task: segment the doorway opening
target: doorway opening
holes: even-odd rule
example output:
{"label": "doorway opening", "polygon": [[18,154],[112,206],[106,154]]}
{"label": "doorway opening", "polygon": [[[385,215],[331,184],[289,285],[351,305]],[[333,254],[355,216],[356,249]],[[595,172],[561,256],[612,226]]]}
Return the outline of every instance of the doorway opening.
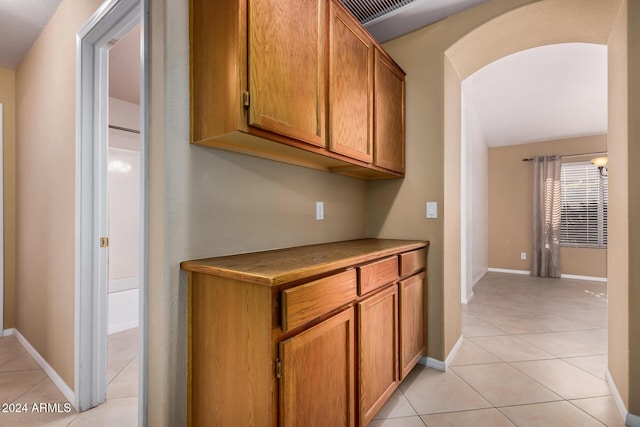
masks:
{"label": "doorway opening", "polygon": [[[461,330],[466,352],[471,346],[484,354],[483,364],[499,359],[521,367],[533,360],[540,371],[587,372],[583,377],[562,380],[585,393],[581,397],[590,398],[594,394],[609,392],[606,380],[608,342],[607,315],[607,262],[607,248],[592,242],[575,240],[585,227],[588,235],[596,230],[592,214],[594,197],[598,199],[593,183],[600,179],[597,168],[589,163],[594,154],[607,151],[607,49],[606,45],[583,43],[559,43],[529,48],[503,57],[474,72],[460,82],[461,92],[461,262]],[[529,158],[553,155],[561,156],[563,164],[590,168],[589,179],[558,180],[562,181],[562,204],[549,219],[561,234],[555,242],[560,252],[561,278],[543,278],[530,276],[533,241],[534,173]],[[529,371],[530,377],[557,392],[549,383]],[[599,391],[586,390],[589,382],[598,383]],[[571,220],[572,215],[579,218],[590,217],[587,221]]]}
{"label": "doorway opening", "polygon": [[140,312],[139,308],[141,256],[140,244],[142,240],[140,219],[141,181],[140,94],[140,24],[119,39],[109,43],[113,45],[109,50],[108,168],[107,178],[108,230],[109,243],[108,250],[107,327],[108,331],[107,348],[107,399],[118,398],[133,398],[138,396],[138,344]]}
{"label": "doorway opening", "polygon": [[[76,182],[76,275],[75,406],[80,411],[87,410],[123,393],[137,396],[138,406],[137,424],[146,424],[146,313],[147,265],[147,168],[148,150],[147,146],[148,98],[146,91],[147,65],[146,59],[148,2],[144,0],[107,0],[78,33],[77,141]],[[126,340],[114,345],[112,337],[124,335]],[[118,377],[124,374],[129,377],[127,381],[119,381]],[[119,386],[108,390],[107,386],[112,384]],[[115,355],[109,360],[108,353]]]}

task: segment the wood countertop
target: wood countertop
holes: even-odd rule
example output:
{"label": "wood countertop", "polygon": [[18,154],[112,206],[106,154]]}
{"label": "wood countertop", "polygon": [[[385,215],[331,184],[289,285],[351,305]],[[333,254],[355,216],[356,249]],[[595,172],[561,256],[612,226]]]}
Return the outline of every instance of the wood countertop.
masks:
{"label": "wood countertop", "polygon": [[382,239],[361,239],[354,240],[312,245],[226,256],[195,260],[185,261],[180,264],[182,270],[219,276],[267,286],[276,286],[308,277],[319,275],[344,268],[360,264],[390,255],[417,249],[428,246],[430,242],[410,240]]}

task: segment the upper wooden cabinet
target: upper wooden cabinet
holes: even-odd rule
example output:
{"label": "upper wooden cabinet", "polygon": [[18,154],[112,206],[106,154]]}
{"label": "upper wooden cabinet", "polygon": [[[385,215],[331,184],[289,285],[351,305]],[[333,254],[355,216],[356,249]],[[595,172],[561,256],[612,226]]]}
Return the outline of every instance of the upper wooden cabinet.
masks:
{"label": "upper wooden cabinet", "polygon": [[[337,0],[207,0],[190,0],[191,138],[194,143],[365,179],[395,178],[404,176],[404,139],[398,140],[397,135],[404,137],[404,74],[371,37]],[[401,90],[385,71],[378,72],[380,62],[393,68],[395,79],[401,79]]]}
{"label": "upper wooden cabinet", "polygon": [[330,147],[331,151],[370,163],[372,159],[373,83],[373,45],[370,37],[350,15],[334,3],[330,3],[329,73],[329,87]]}
{"label": "upper wooden cabinet", "polygon": [[375,120],[374,137],[375,147],[374,164],[397,172],[405,172],[405,76],[403,71],[378,50],[376,50],[375,59]]}
{"label": "upper wooden cabinet", "polygon": [[256,127],[318,146],[325,147],[325,68],[324,49],[326,5],[325,0],[299,0],[293,1],[271,0],[251,0],[249,10],[248,42],[249,96],[249,124]]}

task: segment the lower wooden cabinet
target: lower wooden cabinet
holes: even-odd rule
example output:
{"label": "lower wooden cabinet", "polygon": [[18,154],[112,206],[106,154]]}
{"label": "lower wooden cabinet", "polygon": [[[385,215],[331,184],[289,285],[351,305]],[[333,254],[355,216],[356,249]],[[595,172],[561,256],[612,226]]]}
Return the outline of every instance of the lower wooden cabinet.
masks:
{"label": "lower wooden cabinet", "polygon": [[426,349],[426,274],[422,272],[399,282],[400,306],[400,355],[401,379],[404,379],[406,376],[425,353]]}
{"label": "lower wooden cabinet", "polygon": [[359,402],[360,426],[365,426],[372,420],[375,415],[394,391],[399,383],[398,363],[398,288],[396,284],[358,303],[358,345],[359,377]]}
{"label": "lower wooden cabinet", "polygon": [[355,426],[355,381],[354,344],[355,340],[354,309],[350,308],[279,344],[280,356],[279,366],[280,376],[280,425],[293,427],[302,426],[316,427],[333,426]]}
{"label": "lower wooden cabinet", "polygon": [[188,273],[188,426],[366,426],[385,403],[404,377],[425,353],[426,345],[425,299],[426,293],[425,267],[428,242],[382,239],[357,240],[182,262],[180,267]]}

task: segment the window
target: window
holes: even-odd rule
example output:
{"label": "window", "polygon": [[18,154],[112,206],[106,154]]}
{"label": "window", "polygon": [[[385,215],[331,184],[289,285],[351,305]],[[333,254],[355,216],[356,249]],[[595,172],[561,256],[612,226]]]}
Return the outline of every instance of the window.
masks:
{"label": "window", "polygon": [[563,163],[561,169],[562,208],[561,213],[561,246],[607,248],[607,216],[608,194],[608,177],[600,175],[600,171],[592,163]]}

